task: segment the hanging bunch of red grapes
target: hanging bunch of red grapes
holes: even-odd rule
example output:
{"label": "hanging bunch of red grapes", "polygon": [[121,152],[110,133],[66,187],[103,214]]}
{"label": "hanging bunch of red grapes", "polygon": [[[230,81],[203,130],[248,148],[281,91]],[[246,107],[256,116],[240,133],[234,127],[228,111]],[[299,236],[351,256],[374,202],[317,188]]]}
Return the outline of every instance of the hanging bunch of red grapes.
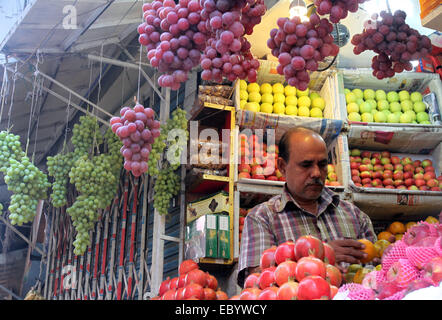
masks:
{"label": "hanging bunch of red grapes", "polygon": [[360,4],[361,4],[369,0],[314,0],[314,4],[316,8],[316,13],[320,15],[329,15],[329,18],[332,23],[339,23],[340,19],[344,19],[348,16],[348,12],[355,13],[358,9]]}
{"label": "hanging bunch of red grapes", "polygon": [[321,18],[315,13],[310,16],[309,21],[302,22],[299,16],[295,16],[292,18],[280,18],[276,21],[278,27],[271,30],[267,45],[271,50],[272,55],[278,58],[279,64],[277,67],[277,71],[280,75],[284,75],[288,84],[295,87],[300,90],[306,90],[310,81],[309,71],[314,71],[318,70],[319,63],[329,56],[337,56],[340,47],[333,43],[334,39],[331,34],[333,30],[333,24],[326,18]]}
{"label": "hanging bunch of red grapes", "polygon": [[373,75],[379,79],[393,77],[395,73],[399,73],[412,70],[412,65],[410,61],[419,59],[427,55],[431,50],[431,40],[426,36],[422,35],[416,30],[412,28],[405,22],[406,18],[406,12],[399,10],[392,14],[385,11],[380,12],[380,17],[376,14],[369,20],[364,23],[364,29],[362,33],[353,35],[351,42],[355,46],[353,52],[358,55],[367,50],[373,50],[377,55],[373,57],[372,62]]}
{"label": "hanging bunch of red grapes", "polygon": [[253,57],[250,51],[250,43],[244,38],[244,34],[251,34],[254,26],[260,22],[262,17],[267,10],[263,0],[179,0],[178,5],[172,0],[157,0],[143,5],[144,22],[138,26],[139,43],[146,47],[147,56],[152,66],[162,73],[158,80],[158,84],[162,87],[169,87],[174,90],[178,90],[181,83],[187,81],[189,72],[195,67],[201,63],[204,70],[202,74],[203,79],[222,82],[224,76],[233,82],[238,78],[254,81],[259,64]]}

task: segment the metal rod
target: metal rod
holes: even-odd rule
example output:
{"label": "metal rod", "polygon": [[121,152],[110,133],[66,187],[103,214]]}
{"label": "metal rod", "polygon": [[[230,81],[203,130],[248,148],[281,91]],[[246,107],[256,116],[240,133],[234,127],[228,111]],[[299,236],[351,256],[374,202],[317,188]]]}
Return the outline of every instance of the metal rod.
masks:
{"label": "metal rod", "polygon": [[144,268],[146,240],[147,229],[146,226],[148,225],[147,216],[147,212],[148,208],[147,203],[147,198],[148,182],[149,176],[144,174],[143,191],[143,204],[142,208],[141,229],[141,239],[139,265],[139,273],[140,271],[138,286],[138,300],[143,300],[144,278]]}
{"label": "metal rod", "polygon": [[136,220],[138,205],[138,190],[139,178],[135,178],[133,194],[133,199],[131,219],[131,233],[130,238],[129,261],[129,271],[128,276],[127,293],[129,297],[132,292],[132,288],[134,267],[134,258],[135,242],[136,224]]}
{"label": "metal rod", "polygon": [[12,296],[18,300],[23,300],[23,299],[7,288],[0,284],[0,289],[1,289]]}
{"label": "metal rod", "polygon": [[124,263],[125,246],[126,236],[127,212],[128,192],[128,188],[129,180],[127,176],[125,177],[124,196],[123,213],[121,221],[121,230],[119,264],[118,271],[117,294],[117,300],[121,300],[122,294],[122,282]]}

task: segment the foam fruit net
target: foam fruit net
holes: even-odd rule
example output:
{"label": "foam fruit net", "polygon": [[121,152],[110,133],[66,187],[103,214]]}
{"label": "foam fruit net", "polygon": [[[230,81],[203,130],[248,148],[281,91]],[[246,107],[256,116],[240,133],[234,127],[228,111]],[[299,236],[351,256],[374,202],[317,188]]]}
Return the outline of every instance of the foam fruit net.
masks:
{"label": "foam fruit net", "polygon": [[348,293],[347,297],[352,300],[372,300],[375,298],[375,294],[373,290],[368,288],[366,288],[360,284],[354,283],[349,283],[344,285],[339,288],[339,292],[344,292],[342,293],[348,292]]}

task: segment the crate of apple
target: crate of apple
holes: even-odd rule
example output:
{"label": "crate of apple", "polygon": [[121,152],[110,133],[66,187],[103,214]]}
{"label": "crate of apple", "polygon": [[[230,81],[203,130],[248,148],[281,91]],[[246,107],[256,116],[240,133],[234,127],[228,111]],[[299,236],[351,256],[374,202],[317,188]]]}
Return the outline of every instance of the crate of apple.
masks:
{"label": "crate of apple", "polygon": [[327,177],[325,181],[325,185],[328,186],[337,187],[341,186],[341,184],[338,180],[338,176],[336,172],[335,165],[331,164],[328,164],[327,167]]}
{"label": "crate of apple", "polygon": [[387,151],[378,152],[366,151],[362,151],[358,149],[352,149],[350,152],[350,160],[351,180],[356,187],[370,188],[401,189],[441,192],[442,188],[442,175],[437,176],[435,168],[431,159],[418,160],[414,160],[409,156],[403,156],[402,158],[398,155],[394,155]]}

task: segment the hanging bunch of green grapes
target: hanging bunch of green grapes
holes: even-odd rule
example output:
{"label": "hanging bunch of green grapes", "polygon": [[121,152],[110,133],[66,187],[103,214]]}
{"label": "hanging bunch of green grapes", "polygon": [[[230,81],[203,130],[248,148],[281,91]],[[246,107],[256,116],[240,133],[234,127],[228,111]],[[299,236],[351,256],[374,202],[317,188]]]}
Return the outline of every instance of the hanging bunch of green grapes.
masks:
{"label": "hanging bunch of green grapes", "polygon": [[25,154],[21,147],[20,138],[19,136],[6,131],[0,131],[0,171],[5,172],[9,166],[9,160],[12,159],[19,161],[25,156]]}
{"label": "hanging bunch of green grapes", "polygon": [[186,111],[178,108],[172,113],[172,117],[168,120],[166,129],[168,133],[167,141],[168,143],[166,155],[166,159],[170,164],[173,170],[176,170],[181,164],[181,156],[184,149],[187,148],[187,142],[189,138],[189,133],[187,128],[188,124],[186,116]]}
{"label": "hanging bunch of green grapes", "polygon": [[154,208],[162,215],[168,214],[169,205],[172,198],[177,195],[180,190],[180,178],[174,171],[171,167],[166,167],[161,170],[156,180],[154,187]]}
{"label": "hanging bunch of green grapes", "polygon": [[47,160],[48,174],[54,178],[52,185],[52,189],[51,200],[54,207],[61,207],[67,204],[67,187],[69,179],[69,173],[71,169],[73,161],[73,154],[69,153],[67,154],[58,154],[53,157],[48,157]]}
{"label": "hanging bunch of green grapes", "polygon": [[47,195],[46,192],[50,185],[46,175],[41,171],[30,161],[28,157],[24,156],[20,161],[13,159],[9,159],[9,166],[5,173],[5,182],[8,186],[8,190],[14,193],[11,197],[11,202],[9,208],[10,213],[9,218],[12,224],[16,224],[21,225],[32,221],[36,213],[37,206],[40,199],[46,199]]}
{"label": "hanging bunch of green grapes", "polygon": [[81,156],[85,154],[89,154],[93,146],[97,146],[102,144],[103,140],[100,131],[98,122],[96,118],[89,116],[85,115],[85,116],[80,117],[79,123],[76,123],[73,128],[73,134],[71,140],[74,147],[74,154]]}

